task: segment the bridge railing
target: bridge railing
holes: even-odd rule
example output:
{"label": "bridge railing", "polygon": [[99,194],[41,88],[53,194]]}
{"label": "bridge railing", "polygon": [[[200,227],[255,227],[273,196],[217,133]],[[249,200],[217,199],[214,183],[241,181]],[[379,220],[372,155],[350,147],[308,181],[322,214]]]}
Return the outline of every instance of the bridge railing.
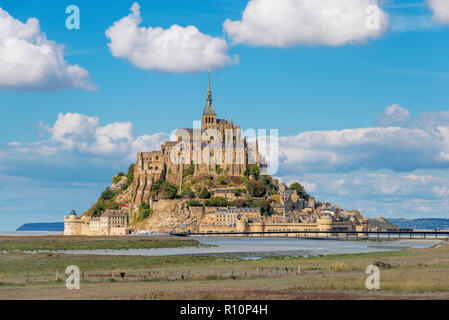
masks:
{"label": "bridge railing", "polygon": [[338,230],[320,231],[274,231],[252,232],[190,232],[171,233],[172,235],[183,236],[204,236],[215,237],[219,236],[238,237],[261,237],[266,236],[310,238],[326,238],[339,239],[360,238],[371,239],[375,238],[382,239],[400,238],[421,239],[429,239],[433,238],[440,239],[445,239],[449,238],[449,230],[440,231],[405,231],[401,230],[395,231],[356,231]]}

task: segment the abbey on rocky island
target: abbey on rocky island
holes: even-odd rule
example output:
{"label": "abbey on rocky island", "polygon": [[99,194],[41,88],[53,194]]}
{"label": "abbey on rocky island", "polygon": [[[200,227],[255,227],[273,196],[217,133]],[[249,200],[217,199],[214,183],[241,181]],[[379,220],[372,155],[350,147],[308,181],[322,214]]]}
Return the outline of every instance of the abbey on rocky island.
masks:
{"label": "abbey on rocky island", "polygon": [[194,123],[193,128],[175,130],[175,141],[167,141],[156,151],[138,153],[136,163],[130,166],[127,174],[121,172],[113,177],[111,186],[104,190],[96,204],[78,217],[74,211],[64,219],[64,235],[121,235],[142,232],[221,233],[243,232],[322,231],[342,231],[361,232],[366,231],[368,221],[356,210],[347,210],[327,202],[320,202],[308,194],[300,183],[293,183],[289,186],[266,174],[267,165],[263,155],[259,153],[259,143],[256,136],[250,141],[248,132],[242,133],[240,126],[234,124],[232,120],[218,119],[212,101],[212,94],[209,75],[206,104],[200,122]]}
{"label": "abbey on rocky island", "polygon": [[221,172],[228,176],[243,177],[250,164],[256,164],[263,171],[266,166],[260,158],[257,137],[254,144],[250,144],[242,134],[240,126],[234,124],[232,120],[218,119],[212,103],[212,93],[210,83],[210,72],[207,92],[207,101],[202,116],[201,126],[197,128],[183,128],[176,131],[176,141],[166,141],[161,147],[159,151],[145,152],[138,152],[134,174],[135,182],[133,203],[137,205],[150,199],[151,187],[155,181],[162,179],[177,185],[182,191],[182,179],[185,171],[193,168],[194,175],[199,176],[205,174],[218,176]]}

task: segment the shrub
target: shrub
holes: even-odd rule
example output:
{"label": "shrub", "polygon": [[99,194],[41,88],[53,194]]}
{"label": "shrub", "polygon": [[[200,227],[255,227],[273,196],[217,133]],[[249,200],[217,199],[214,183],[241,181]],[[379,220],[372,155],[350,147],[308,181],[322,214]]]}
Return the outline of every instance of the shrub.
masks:
{"label": "shrub", "polygon": [[163,198],[173,199],[177,197],[178,189],[178,187],[170,182],[159,179],[153,183],[150,189],[150,191],[155,193],[155,194],[159,195]]}
{"label": "shrub", "polygon": [[163,185],[165,181],[162,179],[158,179],[158,180],[154,182],[151,186],[150,191],[155,192],[156,194],[160,192],[162,189],[162,185]]}
{"label": "shrub", "polygon": [[250,181],[252,180],[246,182],[248,183],[246,184],[248,192],[251,196],[256,197],[263,197],[265,194],[267,190],[267,189],[264,183],[260,181]]}
{"label": "shrub", "polygon": [[165,181],[162,186],[162,191],[167,195],[169,199],[173,199],[176,198],[178,192],[178,188],[176,185],[172,184],[167,181]]}
{"label": "shrub", "polygon": [[195,194],[190,187],[188,187],[182,191],[181,195],[188,198],[195,198],[196,195]]}
{"label": "shrub", "polygon": [[247,202],[243,199],[237,199],[233,200],[233,202],[234,206],[239,207],[245,207],[246,203]]}
{"label": "shrub", "polygon": [[219,180],[220,185],[227,185],[228,183],[227,178],[223,176],[221,176],[220,175]]}
{"label": "shrub", "polygon": [[118,172],[117,176],[121,177],[126,175],[124,173],[120,171],[121,172]]}
{"label": "shrub", "polygon": [[146,203],[142,203],[139,207],[139,221],[142,221],[146,219],[151,216],[152,212],[153,214],[153,209],[147,204]]}
{"label": "shrub", "polygon": [[190,207],[195,207],[202,206],[202,203],[199,201],[195,199],[192,199],[188,201],[187,205]]}
{"label": "shrub", "polygon": [[115,184],[119,183],[121,181],[122,177],[123,176],[115,176],[112,178],[112,182]]}
{"label": "shrub", "polygon": [[268,175],[259,175],[258,180],[262,182],[267,186],[272,186],[272,177]]}
{"label": "shrub", "polygon": [[255,164],[249,164],[247,169],[245,170],[244,175],[246,177],[253,175],[257,178],[259,176],[260,172],[260,167]]}
{"label": "shrub", "polygon": [[134,172],[135,164],[131,164],[128,168],[127,175],[129,185],[130,184],[133,182],[134,178]]}
{"label": "shrub", "polygon": [[188,168],[183,171],[183,178],[185,178],[186,177],[194,174],[194,166],[193,162],[191,162]]}
{"label": "shrub", "polygon": [[108,187],[101,193],[100,198],[100,199],[107,200],[109,200],[113,198],[114,194],[115,193],[108,188],[110,187]]}
{"label": "shrub", "polygon": [[229,202],[224,198],[222,197],[213,197],[205,201],[205,205],[207,206],[214,207],[224,207],[229,206],[234,204]]}
{"label": "shrub", "polygon": [[201,199],[207,199],[211,198],[211,194],[210,193],[206,187],[204,187],[202,191],[201,191],[199,196],[200,196]]}
{"label": "shrub", "polygon": [[253,199],[249,198],[251,199],[246,199],[245,203],[245,207],[258,207],[261,209],[261,213],[265,215],[270,215],[271,213],[271,208],[270,203],[268,200],[262,199]]}

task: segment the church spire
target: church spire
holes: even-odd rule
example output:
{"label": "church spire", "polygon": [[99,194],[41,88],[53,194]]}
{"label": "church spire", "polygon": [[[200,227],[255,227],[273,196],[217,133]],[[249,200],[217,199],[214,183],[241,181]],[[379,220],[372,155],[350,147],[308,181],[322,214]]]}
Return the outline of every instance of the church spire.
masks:
{"label": "church spire", "polygon": [[207,99],[207,103],[204,110],[203,115],[203,116],[207,115],[208,116],[212,116],[216,117],[216,114],[212,104],[212,96],[210,82],[210,69],[208,69],[208,82]]}
{"label": "church spire", "polygon": [[212,101],[211,85],[210,84],[210,71],[212,70],[208,69],[208,84],[207,97],[207,101],[211,103]]}

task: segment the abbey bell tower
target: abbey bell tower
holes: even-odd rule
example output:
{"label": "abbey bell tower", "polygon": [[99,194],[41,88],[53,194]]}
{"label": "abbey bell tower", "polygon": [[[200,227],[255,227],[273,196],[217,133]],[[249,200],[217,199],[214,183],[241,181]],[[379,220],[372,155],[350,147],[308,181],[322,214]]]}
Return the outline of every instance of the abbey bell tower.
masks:
{"label": "abbey bell tower", "polygon": [[202,127],[203,129],[212,128],[216,126],[217,120],[216,114],[212,104],[212,96],[210,82],[210,68],[208,71],[208,76],[209,78],[208,83],[207,98],[207,102],[204,110],[202,116]]}

